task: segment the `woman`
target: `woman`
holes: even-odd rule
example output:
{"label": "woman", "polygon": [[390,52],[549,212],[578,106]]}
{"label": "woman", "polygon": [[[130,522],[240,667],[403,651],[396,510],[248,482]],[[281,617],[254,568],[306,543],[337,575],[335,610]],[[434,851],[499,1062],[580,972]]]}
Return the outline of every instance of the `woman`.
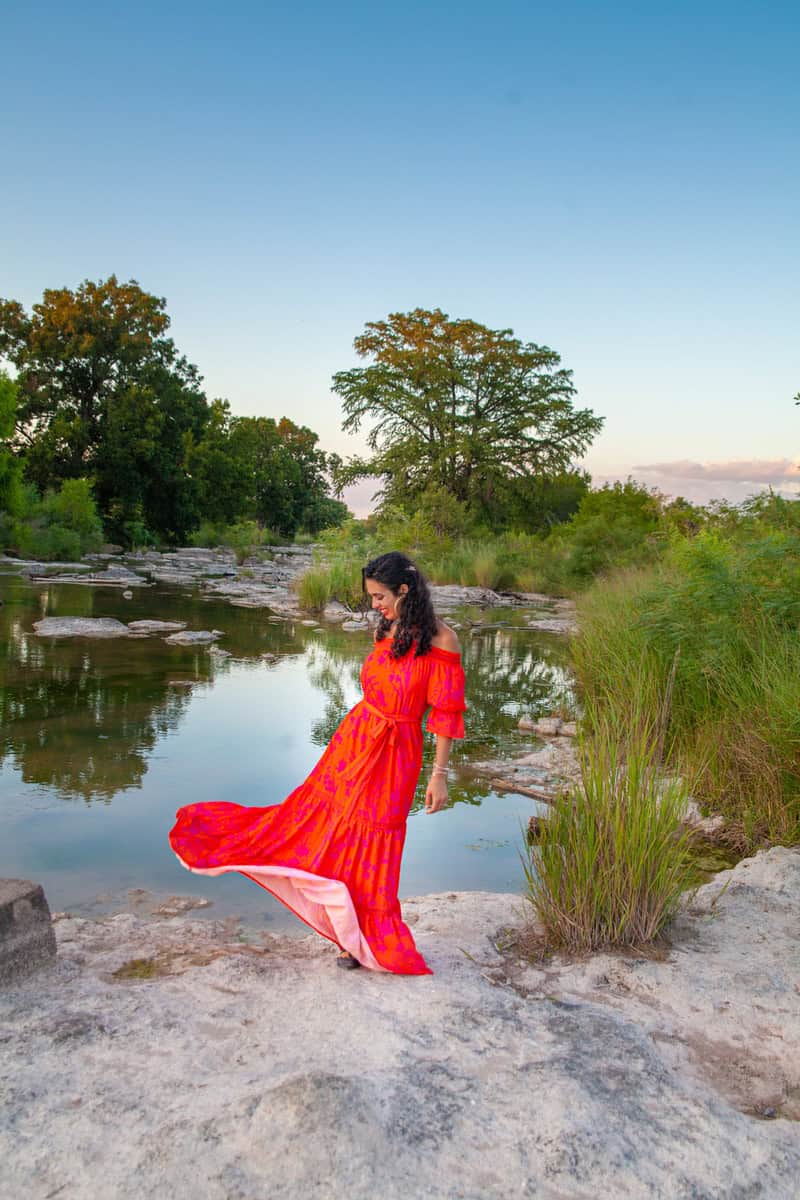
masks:
{"label": "woman", "polygon": [[447,766],[452,739],[464,736],[464,678],[456,634],[435,617],[427,582],[410,559],[397,551],[373,559],[362,571],[363,586],[379,616],[374,645],[361,670],[363,697],[343,720],[309,777],[281,804],[258,809],[224,802],[195,803],[180,809],[169,841],[183,866],[209,876],[237,870],[271,892],[314,929],[340,946],[339,965],[405,974],[430,974],[402,917],[397,894],[406,823],[421,768],[423,739],[420,719],[430,705],[427,729],[437,735],[435,759],[425,798],[426,813],[441,811],[447,801]]}

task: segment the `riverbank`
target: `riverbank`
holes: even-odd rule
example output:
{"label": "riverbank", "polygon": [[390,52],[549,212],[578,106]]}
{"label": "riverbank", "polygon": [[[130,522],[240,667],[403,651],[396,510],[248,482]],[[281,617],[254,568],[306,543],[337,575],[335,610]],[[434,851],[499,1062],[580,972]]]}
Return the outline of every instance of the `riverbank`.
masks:
{"label": "riverbank", "polygon": [[800,896],[800,851],[778,848],[744,861],[699,890],[675,923],[659,958],[601,954],[578,962],[525,963],[518,896],[483,893],[446,894],[407,901],[403,910],[436,974],[425,979],[338,972],[331,947],[318,938],[246,937],[236,922],[202,922],[183,916],[147,921],[128,913],[96,921],[57,916],[58,962],[0,997],[7,1121],[0,1136],[5,1190],[31,1199],[174,1198],[390,1197],[612,1197],[794,1198],[800,1163],[800,968],[795,922]]}
{"label": "riverbank", "polygon": [[[301,607],[296,588],[298,579],[312,564],[314,546],[274,546],[268,555],[258,554],[239,564],[233,551],[221,549],[185,548],[164,552],[152,550],[128,554],[91,554],[74,563],[25,561],[0,554],[0,572],[19,575],[35,583],[63,583],[119,589],[121,595],[162,583],[198,589],[209,598],[221,598],[236,607],[269,609],[277,618],[295,619],[310,615]],[[574,603],[537,593],[513,592],[500,593],[486,587],[437,584],[431,586],[435,607],[443,616],[464,605],[486,608],[531,609],[526,622],[529,628],[545,632],[569,633],[574,631]],[[333,601],[320,615],[329,622],[344,623],[354,615],[346,606]]]}

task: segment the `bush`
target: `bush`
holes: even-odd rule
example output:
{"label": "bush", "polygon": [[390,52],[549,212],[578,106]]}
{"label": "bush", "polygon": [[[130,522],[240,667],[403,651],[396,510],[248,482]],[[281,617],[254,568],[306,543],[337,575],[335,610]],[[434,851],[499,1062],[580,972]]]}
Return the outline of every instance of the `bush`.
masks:
{"label": "bush", "polygon": [[82,555],[99,548],[103,540],[102,526],[88,480],[75,479],[65,481],[57,491],[49,491],[42,500],[34,488],[29,485],[23,489],[17,521],[6,521],[6,537],[12,548],[23,557],[46,561],[79,559]]}
{"label": "bush", "polygon": [[82,549],[79,534],[61,525],[46,525],[39,521],[31,521],[17,526],[16,547],[21,557],[43,561],[76,561],[81,557]]}
{"label": "bush", "polygon": [[197,547],[223,547],[233,550],[239,565],[265,547],[280,544],[281,538],[274,531],[261,527],[256,521],[243,521],[229,525],[205,521],[190,537],[190,545]]}
{"label": "bush", "polygon": [[59,526],[78,534],[80,545],[86,549],[99,547],[103,540],[102,525],[95,505],[90,482],[85,479],[70,479],[64,481],[57,491],[48,491],[41,503],[40,510],[45,519],[54,527]]}

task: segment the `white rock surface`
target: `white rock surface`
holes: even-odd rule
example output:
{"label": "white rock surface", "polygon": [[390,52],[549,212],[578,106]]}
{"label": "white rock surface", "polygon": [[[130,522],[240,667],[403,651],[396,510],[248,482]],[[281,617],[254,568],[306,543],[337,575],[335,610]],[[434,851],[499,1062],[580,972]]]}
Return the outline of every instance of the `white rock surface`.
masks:
{"label": "white rock surface", "polygon": [[130,633],[128,626],[113,618],[46,617],[32,624],[35,632],[38,637],[76,637],[105,638],[128,637]]}
{"label": "white rock surface", "polygon": [[221,635],[220,631],[210,631],[206,630],[194,631],[184,630],[172,634],[163,639],[166,643],[176,645],[206,645],[214,641]]}
{"label": "white rock surface", "polygon": [[[341,1200],[528,1197],[544,1200],[754,1200],[795,1200],[800,1169],[800,1125],[791,1117],[800,1085],[800,1006],[796,916],[800,902],[800,851],[777,850],[752,860],[703,888],[676,927],[674,947],[666,962],[605,955],[579,963],[521,967],[518,949],[499,954],[489,934],[520,921],[518,897],[476,893],[433,896],[405,903],[404,912],[436,974],[412,979],[336,969],[333,949],[318,938],[269,938],[243,945],[234,922],[203,922],[181,917],[150,923],[128,913],[98,921],[59,919],[57,965],[0,995],[5,1121],[0,1130],[0,1158],[6,1195],[41,1200],[60,1193],[72,1200],[198,1200]],[[133,958],[149,958],[162,973],[151,979],[121,979],[113,973]],[[752,1114],[772,1109],[778,1119],[762,1121]]]}
{"label": "white rock surface", "polygon": [[155,633],[179,631],[185,628],[187,622],[177,621],[166,621],[150,619],[144,619],[140,620],[135,620],[128,623],[128,628],[132,633],[139,634],[150,634]]}

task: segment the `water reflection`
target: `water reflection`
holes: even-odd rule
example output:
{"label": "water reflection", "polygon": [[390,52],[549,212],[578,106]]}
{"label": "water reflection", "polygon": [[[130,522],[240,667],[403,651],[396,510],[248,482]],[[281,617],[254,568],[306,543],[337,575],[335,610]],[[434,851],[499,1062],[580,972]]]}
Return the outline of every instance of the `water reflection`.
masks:
{"label": "water reflection", "polygon": [[[23,782],[52,788],[61,798],[108,802],[120,791],[139,786],[147,770],[148,755],[163,736],[177,726],[188,703],[192,684],[209,682],[212,666],[208,655],[193,654],[178,665],[165,655],[160,666],[142,641],[41,640],[31,635],[32,622],[53,609],[49,591],[34,593],[18,580],[4,586],[5,605],[0,611],[0,760],[11,762],[19,771]],[[70,605],[70,615],[92,616],[92,594],[85,588]]]}
{"label": "water reflection", "polygon": [[[325,695],[324,712],[313,716],[307,736],[314,747],[322,750],[358,694],[359,671],[370,643],[368,635],[306,628],[299,622],[273,622],[263,610],[238,609],[174,591],[140,592],[128,603],[117,593],[80,586],[33,586],[13,576],[0,579],[4,607],[0,608],[0,759],[16,766],[24,783],[45,786],[62,798],[109,803],[117,793],[141,787],[151,755],[160,740],[178,729],[194,692],[228,671],[232,660],[217,660],[204,649],[166,647],[159,639],[85,640],[41,640],[32,635],[32,623],[43,615],[115,616],[128,620],[143,616],[187,619],[193,628],[220,627],[227,632],[223,643],[235,656],[237,670],[267,671],[262,655],[277,656],[278,663],[301,656],[307,685]],[[520,714],[546,712],[572,703],[563,640],[533,635],[509,619],[508,611],[482,613],[466,610],[460,635],[468,686],[468,734],[454,750],[454,762],[511,744]],[[488,783],[470,780],[454,788],[454,799],[478,802],[490,792]],[[433,754],[433,739],[426,739],[426,760]]]}

